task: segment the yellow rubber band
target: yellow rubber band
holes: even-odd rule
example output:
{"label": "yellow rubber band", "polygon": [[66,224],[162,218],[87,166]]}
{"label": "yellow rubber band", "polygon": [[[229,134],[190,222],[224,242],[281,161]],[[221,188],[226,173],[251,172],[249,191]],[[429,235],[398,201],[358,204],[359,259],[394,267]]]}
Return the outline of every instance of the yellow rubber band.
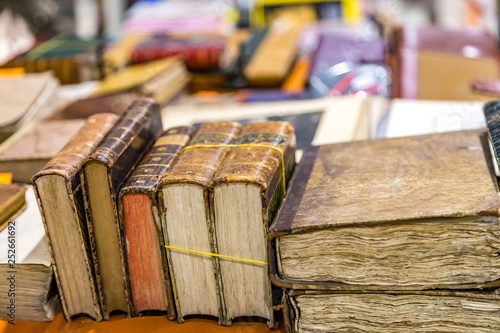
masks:
{"label": "yellow rubber band", "polygon": [[171,249],[188,252],[198,254],[208,255],[210,256],[224,258],[253,263],[265,265],[269,263],[260,261],[248,259],[240,258],[224,255],[206,252],[193,250],[186,249],[167,245],[164,246],[168,249]]}
{"label": "yellow rubber band", "polygon": [[286,196],[286,183],[285,174],[286,174],[285,170],[284,155],[282,150],[275,146],[258,144],[217,144],[215,145],[205,145],[187,146],[182,149],[181,152],[189,149],[198,148],[249,148],[256,147],[269,148],[279,152],[281,157],[282,181],[283,195]]}

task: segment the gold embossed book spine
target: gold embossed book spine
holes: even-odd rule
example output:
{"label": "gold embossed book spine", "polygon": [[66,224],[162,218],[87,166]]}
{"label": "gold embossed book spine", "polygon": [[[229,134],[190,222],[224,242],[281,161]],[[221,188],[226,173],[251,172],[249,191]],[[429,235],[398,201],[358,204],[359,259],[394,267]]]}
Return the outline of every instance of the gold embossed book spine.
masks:
{"label": "gold embossed book spine", "polygon": [[183,126],[169,129],[163,132],[157,140],[148,154],[141,162],[120,191],[119,200],[119,215],[120,231],[123,239],[122,248],[124,259],[124,278],[128,295],[127,300],[133,315],[138,315],[144,311],[161,311],[167,313],[167,317],[171,320],[175,320],[175,304],[173,299],[165,249],[160,219],[157,186],[160,179],[172,164],[182,149],[188,142],[195,132],[194,128]]}
{"label": "gold embossed book spine", "polygon": [[97,292],[97,288],[84,213],[82,190],[79,173],[84,160],[100,142],[117,120],[118,116],[111,114],[100,114],[89,117],[83,126],[69,141],[63,148],[43,169],[33,176],[33,183],[47,238],[57,285],[64,315],[69,323],[74,315],[85,314],[97,321],[103,320]]}
{"label": "gold embossed book spine", "polygon": [[121,117],[99,145],[85,161],[81,174],[85,204],[85,209],[92,254],[103,315],[104,319],[109,319],[109,314],[115,310],[130,314],[123,274],[123,263],[122,242],[118,218],[118,201],[119,189],[138,163],[146,154],[162,130],[160,105],[145,99],[135,101]]}

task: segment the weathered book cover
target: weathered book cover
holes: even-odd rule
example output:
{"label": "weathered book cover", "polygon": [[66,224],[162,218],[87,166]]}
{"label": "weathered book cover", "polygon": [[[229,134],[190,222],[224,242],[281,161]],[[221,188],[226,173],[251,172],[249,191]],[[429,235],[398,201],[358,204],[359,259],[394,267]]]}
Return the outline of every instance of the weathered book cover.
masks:
{"label": "weathered book cover", "polygon": [[[119,198],[119,223],[123,241],[124,269],[124,278],[128,295],[127,301],[129,302],[132,314],[136,315],[143,310],[156,310],[167,311],[168,319],[175,320],[175,305],[172,292],[162,231],[159,217],[160,205],[158,201],[158,193],[157,186],[161,178],[173,162],[181,150],[191,138],[195,132],[194,128],[184,126],[172,128],[163,132],[152,147],[150,151],[131,175],[126,183],[120,191]],[[155,243],[148,244],[144,238],[137,240],[143,244],[138,243],[136,238],[128,238],[133,228],[137,229],[134,233],[146,235],[148,230],[138,230],[139,226],[125,224],[124,213],[124,197],[128,194],[146,194],[149,198],[151,205],[149,212],[154,215],[152,220],[156,222],[152,227],[156,232]],[[153,290],[156,286],[137,285],[137,282],[131,281],[130,259],[136,264],[140,263],[142,267],[133,267],[137,269],[162,270],[163,281],[160,286],[164,291]],[[143,292],[147,288],[150,293],[165,293],[168,309],[137,309],[134,300],[134,294]],[[140,253],[130,253],[130,251],[137,251],[139,247],[148,248],[147,256],[161,256],[162,267],[147,266],[150,261],[140,257]]]}
{"label": "weathered book cover", "polygon": [[[78,234],[71,236],[79,240],[73,247],[81,249],[83,261],[87,271],[87,276],[82,278],[88,279],[88,292],[93,295],[94,309],[93,313],[86,314],[98,321],[102,320],[102,315],[97,294],[97,290],[89,245],[88,235],[86,229],[83,205],[82,189],[79,172],[84,160],[99,143],[115,123],[118,117],[112,114],[100,114],[89,117],[85,124],[68,142],[63,148],[43,169],[33,176],[33,183],[47,238],[54,271],[62,306],[66,320],[71,322],[71,317],[78,314],[69,312],[66,300],[66,293],[72,293],[72,281],[62,281],[59,272],[59,263],[56,258],[70,255],[64,251],[57,251],[52,245],[51,238],[53,233],[52,229],[58,227],[49,225],[44,213],[44,204],[37,190],[37,179],[47,175],[60,175],[66,180],[68,196],[73,203],[72,208],[78,223]],[[76,258],[69,256],[66,261],[78,260]]]}
{"label": "weathered book cover", "polygon": [[[284,162],[286,184],[295,166],[295,153],[296,141],[293,126],[286,122],[280,121],[270,121],[272,122],[256,123],[246,125],[235,142],[238,145],[252,144],[273,146],[279,149],[281,153],[271,148],[257,147],[242,147],[233,149],[228,155],[214,177],[211,183],[211,194],[210,198],[211,218],[212,222],[215,226],[217,243],[216,243],[218,254],[236,256],[231,253],[225,253],[219,244],[221,235],[217,231],[217,225],[213,190],[219,185],[230,183],[248,183],[257,185],[261,188],[262,213],[263,227],[266,233],[270,223],[273,219],[284,196],[282,167]],[[234,317],[250,315],[246,313],[240,313],[233,316],[228,314],[228,305],[225,299],[224,272],[223,264],[229,265],[225,269],[231,269],[230,265],[235,263],[228,261],[222,263],[218,271],[218,277],[221,293],[225,325],[230,325]],[[269,304],[269,311],[268,326],[273,327],[275,323],[273,313],[273,304],[271,282],[268,280]],[[242,242],[248,235],[241,234],[242,239],[232,239],[234,243]],[[243,286],[247,277],[242,277],[243,281],[237,281]],[[266,270],[265,266],[256,268]],[[249,253],[236,257],[243,257]],[[263,240],[265,245],[267,240]]]}
{"label": "weathered book cover", "polygon": [[[107,168],[107,178],[112,202],[116,234],[108,237],[117,237],[118,249],[122,248],[120,230],[118,222],[118,211],[117,200],[120,187],[137,164],[153,144],[156,138],[162,130],[161,113],[161,105],[145,99],[134,102],[120,118],[102,141],[84,162],[84,169],[88,163],[95,162],[103,163]],[[86,173],[83,168],[81,175],[85,205],[85,211],[93,260],[103,315],[104,319],[109,319],[109,315],[99,261],[102,254],[98,254],[89,194],[88,182]],[[121,262],[123,267],[123,253],[119,249]],[[114,273],[122,275],[122,271]],[[126,310],[130,315],[130,308]]]}
{"label": "weathered book cover", "polygon": [[[270,275],[274,285],[294,289],[340,290],[414,290],[442,288],[466,289],[496,287],[500,285],[494,266],[498,266],[498,260],[486,250],[499,241],[493,232],[498,221],[499,204],[498,188],[484,131],[473,130],[410,137],[343,143],[313,147],[306,150],[292,180],[287,197],[269,231],[270,245],[269,260]],[[306,263],[299,253],[291,257],[282,244],[294,244],[311,234],[315,235],[302,255],[309,257]],[[336,264],[325,265],[317,264],[319,259],[334,258],[333,251],[342,244],[333,244],[337,239],[356,244],[336,260]],[[477,276],[459,275],[454,272],[478,261],[487,259],[489,264],[477,269]],[[364,267],[353,264],[363,255],[363,264],[372,259],[371,272],[353,275]],[[471,241],[484,236],[491,245],[471,244],[465,246],[464,241]],[[405,264],[389,265],[391,258],[399,256]],[[436,264],[438,259],[454,261],[455,265]],[[456,238],[449,236],[452,232],[459,237],[461,245],[455,244]],[[387,273],[382,276],[372,272],[380,268]],[[479,257],[475,254],[480,247],[486,253]],[[387,239],[375,238],[375,232],[384,235]],[[386,255],[394,246],[398,246],[391,255]],[[420,235],[411,235],[419,227]],[[398,237],[388,237],[386,231]],[[414,280],[418,273],[422,280]],[[413,272],[406,275],[401,272]]]}
{"label": "weathered book cover", "polygon": [[[207,217],[206,225],[208,230],[210,249],[212,253],[216,253],[215,240],[213,237],[213,221],[210,220],[209,213],[209,190],[210,182],[216,171],[231,148],[220,148],[203,148],[189,149],[181,153],[175,163],[162,178],[158,187],[160,188],[159,199],[160,203],[164,201],[161,189],[172,184],[194,184],[203,187],[203,191],[206,219]],[[202,124],[196,134],[186,146],[209,145],[223,145],[232,143],[241,130],[241,124],[231,121],[222,121],[220,122],[211,122]],[[189,315],[192,313],[182,313],[178,295],[180,291],[177,287],[172,260],[172,251],[167,248],[167,254],[174,298],[177,310],[178,321],[182,323],[185,315]],[[165,241],[165,245],[173,245],[169,239],[168,230],[165,213],[163,210],[162,215],[162,225]],[[217,288],[216,292],[218,300],[218,305],[219,323],[222,323],[222,311],[220,303],[220,294]],[[214,272],[218,271],[218,266],[215,257],[212,261]],[[213,277],[215,283],[216,281],[215,272]]]}

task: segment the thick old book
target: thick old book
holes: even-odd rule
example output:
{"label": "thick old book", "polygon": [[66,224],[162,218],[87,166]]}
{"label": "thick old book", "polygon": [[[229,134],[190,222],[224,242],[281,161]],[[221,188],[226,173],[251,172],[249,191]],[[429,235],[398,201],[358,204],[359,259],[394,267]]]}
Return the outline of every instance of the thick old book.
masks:
{"label": "thick old book", "polygon": [[500,286],[500,261],[497,255],[500,238],[498,234],[500,202],[486,135],[482,129],[420,136],[336,144],[313,147],[306,151],[291,183],[289,193],[270,229],[269,235],[275,253],[270,255],[271,280],[278,286],[296,289],[368,290],[418,290],[442,288],[451,289],[492,288]]}
{"label": "thick old book", "polygon": [[[175,163],[165,174],[162,178],[159,185],[159,194],[163,209],[162,218],[163,229],[166,245],[184,249],[215,253],[214,234],[214,224],[210,219],[209,204],[209,186],[212,178],[228,152],[230,148],[192,148],[182,152]],[[208,255],[194,254],[174,249],[167,249],[168,262],[179,323],[183,322],[185,316],[194,315],[207,315],[219,318],[219,323],[223,322],[218,285],[216,277],[217,261]],[[187,146],[231,144],[242,128],[239,123],[230,121],[203,123],[197,133]]]}
{"label": "thick old book", "polygon": [[32,176],[40,170],[60,151],[73,135],[75,135],[84,124],[86,120],[71,120],[43,121],[36,123],[31,123],[24,126],[0,145],[0,172],[5,173],[12,173],[12,182],[25,183],[31,183]]}
{"label": "thick old book", "polygon": [[285,298],[284,317],[285,331],[290,333],[351,332],[431,332],[491,332],[500,326],[500,304],[497,290],[474,291],[470,290],[433,290],[411,291],[386,291],[382,292],[362,291],[347,293],[339,293],[328,291],[295,290],[289,292]]}
{"label": "thick old book", "polygon": [[7,223],[13,220],[26,209],[26,205],[25,194],[26,189],[24,185],[18,184],[0,184],[0,232],[7,227]]}
{"label": "thick old book", "polygon": [[293,127],[289,123],[281,121],[262,122],[245,125],[234,144],[243,145],[248,144],[274,146],[277,150],[267,147],[240,147],[233,150],[228,155],[212,180],[210,202],[211,214],[215,224],[216,243],[218,254],[262,262],[255,263],[224,258],[220,258],[220,269],[218,276],[220,286],[225,325],[230,325],[233,319],[240,317],[258,317],[266,319],[269,327],[274,326],[273,303],[271,285],[267,272],[267,266],[261,263],[267,261],[267,241],[266,232],[277,211],[286,189],[283,185],[288,179],[295,165],[295,147],[296,141]]}
{"label": "thick old book", "polygon": [[85,202],[85,211],[92,255],[103,315],[104,319],[109,319],[109,314],[116,310],[130,313],[123,275],[123,264],[122,242],[118,219],[118,200],[119,189],[135,166],[146,153],[162,130],[160,111],[160,105],[148,100],[138,100],[131,105],[101,142],[85,160],[82,168],[81,177]]}
{"label": "thick old book", "polygon": [[146,156],[131,175],[120,191],[119,198],[119,220],[121,232],[123,236],[123,248],[125,272],[124,280],[126,281],[131,311],[134,315],[146,311],[167,311],[169,319],[175,319],[175,307],[172,294],[161,225],[157,186],[160,179],[170,166],[180,151],[191,138],[195,130],[191,127],[174,127],[162,133]]}
{"label": "thick old book", "polygon": [[91,258],[85,221],[83,205],[82,189],[79,173],[84,160],[99,143],[114,124],[118,117],[111,114],[101,114],[90,117],[82,128],[75,134],[58,154],[39,172],[32,178],[49,245],[53,268],[65,317],[69,322],[74,315],[85,314],[98,321],[102,319]]}
{"label": "thick old book", "polygon": [[[0,305],[2,309],[0,313],[0,319],[5,319],[11,324],[19,325],[19,320],[47,322],[52,320],[61,308],[60,298],[57,291],[53,268],[41,216],[37,204],[37,200],[32,186],[26,186],[26,209],[17,217],[9,222],[7,228],[0,232],[0,292]],[[23,201],[24,199],[24,187],[23,189]]]}

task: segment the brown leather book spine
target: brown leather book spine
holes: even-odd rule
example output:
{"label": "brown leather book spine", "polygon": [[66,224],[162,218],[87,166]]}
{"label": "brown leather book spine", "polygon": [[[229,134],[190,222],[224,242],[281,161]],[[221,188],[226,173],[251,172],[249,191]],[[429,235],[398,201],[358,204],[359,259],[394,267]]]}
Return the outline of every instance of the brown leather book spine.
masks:
{"label": "brown leather book spine", "polygon": [[[181,154],[172,169],[163,176],[160,182],[160,186],[177,183],[189,183],[196,184],[207,187],[220,164],[225,157],[230,148],[198,148],[194,149],[188,149]],[[232,143],[241,130],[241,125],[233,121],[223,121],[219,122],[211,122],[202,124],[196,134],[188,144],[187,146],[209,145],[222,145]]]}
{"label": "brown leather book spine", "polygon": [[[272,148],[256,147],[242,147],[234,149],[226,158],[224,162],[212,180],[210,188],[212,192],[218,184],[236,182],[252,183],[261,186],[261,192],[264,222],[266,230],[274,217],[284,196],[282,177],[283,173],[281,166],[284,161],[285,168],[285,187],[295,167],[295,151],[296,141],[293,126],[287,122],[279,121],[255,123],[244,126],[240,135],[234,143],[242,145],[247,144],[266,145],[278,148],[281,153]],[[215,225],[214,196],[211,192],[210,199],[210,217],[213,225]],[[232,318],[227,317],[225,306],[224,295],[221,294],[224,314],[224,325],[230,325]],[[219,289],[223,290],[222,276],[219,269],[217,273],[218,277]],[[275,323],[274,318],[269,318],[268,327],[273,327]]]}
{"label": "brown leather book spine", "polygon": [[47,238],[57,285],[65,318],[69,323],[73,314],[69,314],[65,298],[65,291],[62,287],[61,281],[58,272],[58,264],[54,259],[54,252],[44,213],[44,208],[37,189],[36,181],[39,177],[56,174],[62,176],[66,179],[68,195],[74,203],[73,208],[75,215],[79,217],[81,222],[79,230],[81,242],[80,246],[85,253],[87,259],[85,263],[88,274],[88,278],[90,286],[94,295],[94,303],[95,315],[88,314],[97,321],[102,321],[102,315],[97,294],[97,288],[90,253],[83,208],[83,199],[81,195],[81,188],[79,172],[84,160],[98,144],[115,123],[118,118],[116,115],[103,113],[89,117],[84,125],[69,141],[57,155],[53,157],[43,169],[33,176],[32,181]]}
{"label": "brown leather book spine", "polygon": [[[162,178],[159,185],[159,199],[162,210],[162,226],[166,245],[169,245],[164,211],[162,187],[169,184],[189,183],[199,185],[205,188],[205,210],[207,213],[207,222],[210,226],[209,234],[210,236],[211,252],[216,253],[215,239],[213,222],[209,217],[209,184],[216,171],[223,161],[230,149],[231,148],[196,148],[186,150],[180,154],[172,167]],[[220,145],[231,144],[238,135],[241,129],[241,124],[231,121],[225,121],[221,122],[211,122],[202,124],[196,134],[187,146],[208,145]],[[175,305],[180,308],[173,271],[172,261],[170,251],[167,249],[167,255]],[[222,304],[219,303],[219,323],[222,324],[223,317],[222,308]],[[216,273],[220,270],[218,266],[218,261],[214,257],[213,262],[214,272]],[[185,319],[178,315],[178,321],[182,323]],[[217,294],[220,301],[220,290],[216,290]]]}
{"label": "brown leather book spine", "polygon": [[[157,140],[147,155],[129,178],[125,186],[120,190],[119,199],[119,222],[122,239],[126,239],[126,228],[124,218],[124,212],[123,199],[126,194],[133,193],[144,193],[148,195],[152,204],[151,210],[159,211],[159,207],[157,187],[159,180],[171,165],[182,149],[191,139],[195,132],[195,128],[184,126],[177,127],[164,131]],[[157,232],[161,254],[165,288],[168,302],[167,316],[170,320],[174,320],[176,316],[175,311],[175,307],[169,275],[168,267],[161,225],[158,225]],[[124,245],[129,241],[122,243],[122,249],[124,257],[123,273],[126,286],[127,300],[133,316],[137,316],[138,312],[134,304],[133,293],[130,278],[130,273],[127,247]],[[155,244],[150,244],[150,246],[155,246]]]}
{"label": "brown leather book spine", "polygon": [[[133,170],[135,166],[148,151],[162,130],[161,113],[161,106],[149,99],[134,101],[120,118],[95,150],[85,159],[84,164],[94,161],[100,161],[108,167],[108,181],[115,219],[116,229],[119,241],[121,242],[118,215],[117,199],[120,187]],[[104,319],[109,319],[104,293],[95,239],[90,203],[88,197],[88,191],[85,172],[81,171],[81,177],[82,185],[90,244],[103,315]],[[121,260],[123,264],[123,253],[120,253]],[[130,309],[126,310],[130,316]]]}

